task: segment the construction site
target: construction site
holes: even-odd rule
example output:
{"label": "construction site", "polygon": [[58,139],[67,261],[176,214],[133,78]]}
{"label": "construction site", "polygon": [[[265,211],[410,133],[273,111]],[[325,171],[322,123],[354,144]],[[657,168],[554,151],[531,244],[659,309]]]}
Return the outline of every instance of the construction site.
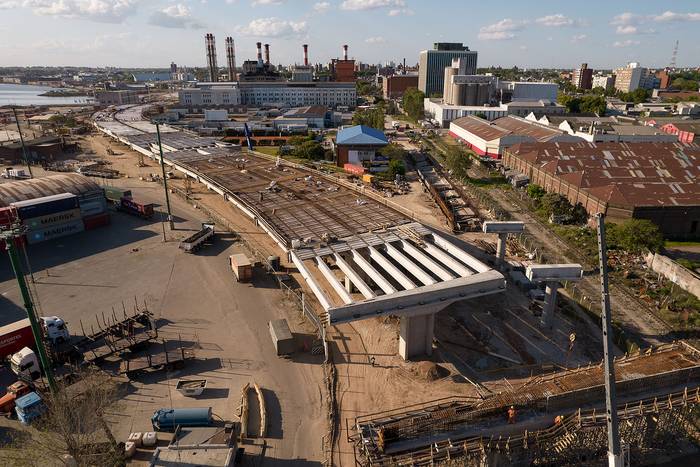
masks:
{"label": "construction site", "polygon": [[[238,147],[227,147],[211,139],[162,134],[163,163],[184,176],[182,183],[201,201],[234,213],[241,228],[255,227],[266,234],[270,254],[282,255],[282,269],[296,279],[304,293],[308,309],[324,347],[330,431],[325,443],[327,463],[366,465],[426,465],[447,461],[478,465],[572,465],[603,462],[607,451],[603,351],[600,324],[591,320],[563,293],[556,294],[560,283],[578,280],[583,273],[579,265],[537,265],[513,241],[512,235],[522,231],[522,226],[488,221],[440,173],[422,163],[418,178],[425,187],[420,206],[384,197],[345,178]],[[625,349],[611,348],[617,383],[617,406],[623,455],[627,463],[693,451],[700,355],[690,344],[674,342],[625,354]],[[120,129],[113,120],[102,130],[136,152],[159,161],[159,148],[154,134],[134,134],[131,124]],[[535,284],[542,296],[533,297],[530,287],[521,288],[521,280]],[[416,215],[429,210],[433,216]]]}

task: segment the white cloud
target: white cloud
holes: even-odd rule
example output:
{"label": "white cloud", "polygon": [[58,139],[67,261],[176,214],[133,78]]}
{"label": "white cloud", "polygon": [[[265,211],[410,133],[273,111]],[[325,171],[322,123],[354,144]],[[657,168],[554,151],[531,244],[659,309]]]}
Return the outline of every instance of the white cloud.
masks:
{"label": "white cloud", "polygon": [[100,22],[115,23],[120,23],[127,17],[135,13],[141,0],[28,0],[24,0],[23,6],[30,8],[36,15],[53,16],[87,19]]}
{"label": "white cloud", "polygon": [[331,6],[329,2],[323,1],[322,2],[318,2],[314,4],[313,9],[314,11],[319,13],[323,13],[329,10]]}
{"label": "white cloud", "polygon": [[515,38],[516,36],[513,31],[517,31],[522,29],[524,23],[520,22],[516,22],[509,18],[506,18],[496,23],[480,28],[478,35],[479,40],[507,40]]}
{"label": "white cloud", "polygon": [[190,10],[186,5],[180,4],[176,4],[167,7],[161,10],[156,11],[152,13],[149,19],[149,24],[166,28],[187,29],[185,28],[197,29],[202,28],[203,24],[193,17]]}
{"label": "white cloud", "polygon": [[620,48],[624,48],[629,47],[636,46],[640,44],[640,41],[634,40],[628,40],[630,39],[623,41],[616,41],[613,43],[613,47]]}
{"label": "white cloud", "polygon": [[19,1],[0,1],[0,10],[7,9],[12,9],[17,8],[21,5]]}
{"label": "white cloud", "polygon": [[294,21],[283,20],[275,17],[270,17],[266,18],[258,18],[251,21],[245,26],[239,26],[235,28],[237,33],[245,36],[266,37],[289,37],[303,35],[307,30],[307,25],[305,21],[294,22]]}
{"label": "white cloud", "polygon": [[366,39],[365,40],[366,43],[371,44],[378,44],[386,42],[385,38],[381,36],[377,36],[373,37],[370,37]]}
{"label": "white cloud", "polygon": [[561,14],[555,14],[542,17],[536,19],[535,22],[541,25],[551,27],[555,27],[574,26],[578,22]]}
{"label": "white cloud", "polygon": [[634,25],[629,24],[627,25],[618,25],[616,29],[616,34],[625,35],[633,34],[637,34],[638,30],[638,27]]}
{"label": "white cloud", "polygon": [[646,19],[642,15],[638,15],[630,12],[625,12],[621,14],[614,17],[610,24],[615,25],[623,25],[621,26],[629,25],[633,25],[642,23]]}
{"label": "white cloud", "polygon": [[652,16],[652,20],[659,22],[672,22],[695,21],[700,21],[700,13],[677,13],[670,11],[666,11],[661,14],[656,16]]}
{"label": "white cloud", "polygon": [[251,5],[254,7],[259,6],[276,5],[280,5],[284,3],[284,0],[254,0]]}
{"label": "white cloud", "polygon": [[391,16],[402,16],[400,15],[411,16],[415,14],[415,12],[414,11],[408,8],[400,8],[396,9],[393,9],[389,10],[388,15]]}
{"label": "white cloud", "polygon": [[587,39],[588,36],[585,34],[578,34],[580,35],[575,35],[571,38],[571,42],[574,43],[578,43],[583,41]]}
{"label": "white cloud", "polygon": [[344,0],[341,4],[341,9],[354,11],[361,10],[366,10],[389,7],[397,7],[401,8],[405,7],[405,0]]}

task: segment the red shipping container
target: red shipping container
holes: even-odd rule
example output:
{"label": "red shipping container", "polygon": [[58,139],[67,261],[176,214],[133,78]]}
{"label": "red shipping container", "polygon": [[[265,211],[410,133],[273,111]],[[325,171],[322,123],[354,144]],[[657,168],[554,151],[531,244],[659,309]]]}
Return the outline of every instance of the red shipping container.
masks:
{"label": "red shipping container", "polygon": [[110,223],[110,218],[109,213],[96,214],[98,215],[88,216],[83,218],[83,222],[86,230],[91,230],[111,224]]}
{"label": "red shipping container", "polygon": [[345,163],[343,167],[346,172],[351,173],[357,175],[362,175],[366,172],[364,167],[348,163]]}
{"label": "red shipping container", "polygon": [[10,224],[15,221],[17,217],[15,209],[10,206],[8,207],[4,207],[0,208],[0,226],[5,226]]}

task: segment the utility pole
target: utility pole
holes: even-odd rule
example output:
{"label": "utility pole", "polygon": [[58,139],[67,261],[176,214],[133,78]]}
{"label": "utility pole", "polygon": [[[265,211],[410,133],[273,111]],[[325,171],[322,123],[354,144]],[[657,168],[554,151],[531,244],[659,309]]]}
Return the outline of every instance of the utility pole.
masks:
{"label": "utility pole", "polygon": [[611,332],[611,314],[608,283],[607,254],[604,217],[603,213],[597,213],[597,228],[600,277],[601,287],[602,327],[604,350],[604,368],[606,399],[606,414],[608,438],[608,466],[613,467],[621,467],[622,463],[619,433],[619,424],[617,410],[613,347]]}
{"label": "utility pole", "polygon": [[174,230],[174,223],[170,205],[169,194],[167,186],[167,180],[164,162],[163,152],[159,127],[159,123],[155,123],[160,157],[160,163],[162,171],[163,182],[165,193],[166,205],[170,230]]}
{"label": "utility pole", "polygon": [[18,231],[14,228],[10,231],[3,232],[6,247],[11,264],[17,280],[31,327],[39,357],[40,362],[46,376],[51,392],[56,393],[57,387],[54,378],[50,360],[48,358],[44,345],[43,334],[35,313],[33,304],[18,257],[15,244],[15,240],[18,236]]}
{"label": "utility pole", "polygon": [[33,178],[33,175],[30,163],[27,155],[24,141],[19,121],[15,107],[13,107],[13,113],[18,131],[20,139],[23,155],[24,160],[27,166],[29,172],[30,178]]}

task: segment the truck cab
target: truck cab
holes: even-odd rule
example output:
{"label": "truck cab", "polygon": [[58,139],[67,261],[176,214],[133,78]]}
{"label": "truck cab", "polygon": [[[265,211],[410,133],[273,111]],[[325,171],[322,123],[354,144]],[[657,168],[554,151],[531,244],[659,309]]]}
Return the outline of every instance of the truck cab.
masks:
{"label": "truck cab", "polygon": [[63,319],[56,316],[52,316],[48,317],[40,317],[47,339],[54,345],[69,341],[70,337],[69,332]]}
{"label": "truck cab", "polygon": [[35,380],[41,376],[41,371],[38,359],[34,351],[27,347],[25,347],[11,356],[10,363],[12,371],[18,376],[26,379]]}

